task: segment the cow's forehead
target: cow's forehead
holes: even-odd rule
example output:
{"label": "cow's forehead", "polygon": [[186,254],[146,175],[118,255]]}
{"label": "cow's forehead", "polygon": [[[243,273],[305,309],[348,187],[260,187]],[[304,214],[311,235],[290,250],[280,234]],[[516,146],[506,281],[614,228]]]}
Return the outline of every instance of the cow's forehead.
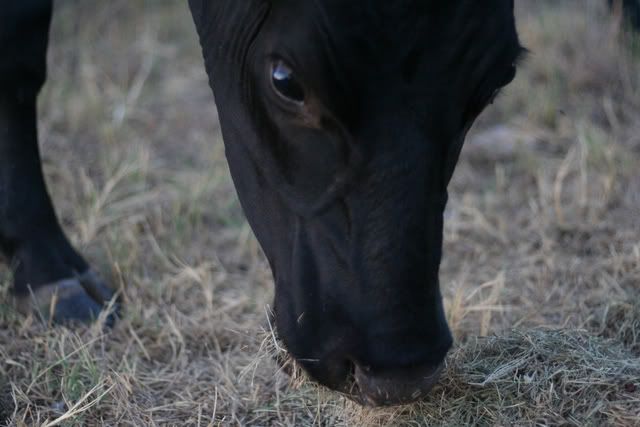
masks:
{"label": "cow's forehead", "polygon": [[375,85],[393,74],[397,75],[407,69],[417,68],[423,81],[430,78],[420,67],[431,70],[456,70],[462,72],[483,57],[483,62],[492,62],[493,58],[515,56],[519,47],[513,19],[513,0],[305,0],[281,0],[273,3],[271,16],[276,26],[271,33],[277,40],[276,47],[284,46],[294,59],[300,59],[300,67],[311,73],[317,72],[316,82],[326,80],[328,76],[341,80],[345,87],[354,88],[361,84]]}
{"label": "cow's forehead", "polygon": [[438,9],[428,5],[434,2],[415,0],[402,0],[386,1],[378,0],[360,1],[320,0],[311,0],[306,5],[306,9],[313,16],[321,15],[336,25],[343,25],[347,24],[360,25],[364,28],[373,27],[383,30],[395,27],[399,24],[415,23],[425,20]]}
{"label": "cow's forehead", "polygon": [[434,16],[425,5],[433,2],[417,0],[370,0],[366,1],[340,0],[310,0],[306,1],[292,0],[285,0],[274,5],[274,12],[277,18],[291,25],[292,29],[304,32],[317,32],[332,39],[341,47],[349,47],[349,42],[360,43],[363,39],[373,44],[383,41],[389,43],[396,41],[405,42],[408,36],[407,32],[420,28],[425,29],[429,27],[429,22]]}
{"label": "cow's forehead", "polygon": [[[359,0],[282,0],[272,3],[273,18],[279,22],[278,33],[286,43],[306,52],[320,47],[333,51],[342,59],[354,53],[368,58],[369,62],[379,62],[387,63],[395,57],[403,57],[417,45],[445,43],[453,49],[456,42],[481,45],[483,41],[490,42],[492,33],[501,33],[508,39],[512,16],[513,0]],[[486,40],[470,39],[464,35],[479,29]]]}

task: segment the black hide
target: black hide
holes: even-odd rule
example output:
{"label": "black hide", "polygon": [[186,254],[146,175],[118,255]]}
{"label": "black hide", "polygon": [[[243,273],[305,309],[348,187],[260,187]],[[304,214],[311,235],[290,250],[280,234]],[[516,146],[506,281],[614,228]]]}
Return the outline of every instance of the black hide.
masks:
{"label": "black hide", "polygon": [[354,368],[378,375],[388,371],[440,365],[452,341],[445,319],[438,282],[446,191],[467,129],[500,88],[512,81],[520,48],[514,25],[512,0],[403,1],[287,0],[218,1],[190,0],[190,4],[203,49],[205,64],[218,106],[228,161],[244,211],[271,265],[276,283],[275,309],[277,329],[292,355],[320,382],[343,391],[354,386],[347,381]]}

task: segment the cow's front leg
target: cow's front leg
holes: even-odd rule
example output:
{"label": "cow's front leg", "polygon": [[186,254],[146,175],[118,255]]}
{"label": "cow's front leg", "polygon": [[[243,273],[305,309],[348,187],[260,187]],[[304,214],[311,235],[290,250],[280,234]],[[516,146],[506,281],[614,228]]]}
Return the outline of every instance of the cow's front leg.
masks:
{"label": "cow's front leg", "polygon": [[[8,1],[0,10],[0,250],[14,270],[14,284],[12,291],[19,309],[31,311],[35,309],[55,322],[81,321],[85,322],[96,318],[113,294],[90,268],[69,242],[58,222],[43,177],[38,149],[36,99],[46,75],[46,53],[51,12],[51,0]],[[108,322],[112,322],[114,317],[109,315]]]}
{"label": "cow's front leg", "polygon": [[619,15],[634,29],[640,32],[640,0],[608,0],[609,6],[613,10],[614,14]]}

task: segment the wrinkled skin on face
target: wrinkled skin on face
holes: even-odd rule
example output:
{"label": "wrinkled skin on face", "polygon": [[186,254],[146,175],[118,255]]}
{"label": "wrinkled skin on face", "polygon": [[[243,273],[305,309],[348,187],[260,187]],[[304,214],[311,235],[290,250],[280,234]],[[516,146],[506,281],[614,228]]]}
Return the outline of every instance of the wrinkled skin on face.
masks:
{"label": "wrinkled skin on face", "polygon": [[351,395],[356,400],[375,405],[409,402],[426,393],[433,384],[452,341],[444,314],[438,280],[442,248],[443,214],[447,200],[447,188],[466,133],[477,115],[515,75],[515,63],[521,51],[514,25],[513,0],[371,0],[365,1],[337,0],[193,0],[189,1],[202,44],[206,66],[216,98],[229,164],[244,211],[271,265],[276,284],[275,307],[277,331],[292,354],[318,382]]}

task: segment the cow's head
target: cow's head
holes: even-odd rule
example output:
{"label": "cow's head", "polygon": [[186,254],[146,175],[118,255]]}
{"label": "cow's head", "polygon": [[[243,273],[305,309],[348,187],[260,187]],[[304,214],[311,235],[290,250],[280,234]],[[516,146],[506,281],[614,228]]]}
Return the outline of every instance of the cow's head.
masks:
{"label": "cow's head", "polygon": [[514,28],[513,0],[190,0],[203,48],[206,66],[216,98],[229,164],[245,213],[270,262],[276,282],[275,307],[277,330],[291,353],[317,381],[369,404],[399,403],[414,400],[432,387],[452,341],[444,314],[438,280],[447,189],[465,134],[478,114],[515,75],[515,62],[521,50]]}

